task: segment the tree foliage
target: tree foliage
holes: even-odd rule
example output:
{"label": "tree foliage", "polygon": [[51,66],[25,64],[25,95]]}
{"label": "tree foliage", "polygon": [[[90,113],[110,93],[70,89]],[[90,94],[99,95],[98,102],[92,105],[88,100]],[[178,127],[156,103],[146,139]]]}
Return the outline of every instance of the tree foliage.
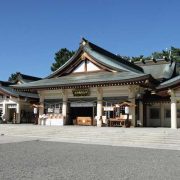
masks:
{"label": "tree foliage", "polygon": [[13,82],[16,80],[19,72],[15,72],[17,73],[12,73],[8,79],[8,81]]}
{"label": "tree foliage", "polygon": [[153,52],[152,55],[153,58],[158,59],[167,58],[167,59],[176,61],[180,62],[180,48],[176,48],[172,46],[170,49],[171,50],[163,50],[160,52]]}
{"label": "tree foliage", "polygon": [[157,51],[153,52],[150,56],[146,56],[146,57],[142,55],[135,57],[131,57],[130,59],[130,57],[126,60],[131,60],[133,62],[144,60],[149,60],[153,58],[154,59],[164,59],[164,58],[178,62],[180,62],[180,48],[177,48],[172,46],[170,49],[171,50],[163,50],[159,52]]}
{"label": "tree foliage", "polygon": [[54,56],[55,61],[52,65],[51,67],[51,71],[55,71],[61,66],[65,63],[73,56],[75,52],[73,51],[71,51],[65,48],[60,49],[58,52],[55,53],[55,58]]}

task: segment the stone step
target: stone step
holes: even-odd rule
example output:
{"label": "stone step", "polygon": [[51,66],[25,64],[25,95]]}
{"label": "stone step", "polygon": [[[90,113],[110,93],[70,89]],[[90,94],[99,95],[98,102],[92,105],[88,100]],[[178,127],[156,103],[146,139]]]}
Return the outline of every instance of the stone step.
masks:
{"label": "stone step", "polygon": [[[100,142],[105,142],[114,143],[112,142],[121,143],[132,143],[130,144],[137,143],[146,143],[163,144],[175,144],[180,146],[180,141],[174,140],[175,141],[170,140],[170,141],[163,140],[159,140],[157,139],[153,140],[149,139],[151,140],[137,139],[129,138],[128,141],[124,141],[126,140],[118,137],[119,138],[103,138],[105,137],[98,138],[90,137],[92,138],[88,137],[80,137],[76,138],[71,136],[57,136],[59,137],[53,136],[47,136],[45,137],[28,135],[28,137],[46,138],[55,139],[53,140],[60,139],[66,139],[68,141],[77,141],[81,140],[85,142],[91,142],[89,141]],[[21,136],[23,135],[18,135]]]}

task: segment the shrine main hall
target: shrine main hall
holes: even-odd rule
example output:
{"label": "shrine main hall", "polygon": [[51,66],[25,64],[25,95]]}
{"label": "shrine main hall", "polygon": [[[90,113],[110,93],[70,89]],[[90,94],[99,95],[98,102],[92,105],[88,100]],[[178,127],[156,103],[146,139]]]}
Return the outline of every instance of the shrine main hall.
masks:
{"label": "shrine main hall", "polygon": [[[16,91],[20,91],[32,93],[38,93],[39,97],[38,111],[39,115],[39,124],[50,125],[73,125],[116,126],[123,126],[123,120],[128,118],[131,123],[130,126],[157,127],[167,127],[176,128],[180,127],[180,107],[179,103],[180,99],[180,86],[179,64],[171,60],[166,59],[150,60],[139,62],[130,62],[102,48],[83,38],[77,51],[68,61],[57,70],[45,78],[36,81],[13,86]],[[126,107],[128,107],[128,112],[126,112]],[[112,125],[108,123],[112,121]]]}

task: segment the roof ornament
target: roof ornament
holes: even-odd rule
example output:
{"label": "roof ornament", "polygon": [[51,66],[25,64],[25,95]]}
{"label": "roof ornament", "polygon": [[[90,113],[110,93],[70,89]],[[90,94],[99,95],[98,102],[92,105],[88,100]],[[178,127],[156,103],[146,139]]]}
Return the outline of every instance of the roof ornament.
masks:
{"label": "roof ornament", "polygon": [[86,43],[85,41],[84,41],[82,41],[82,45],[84,45],[85,47]]}
{"label": "roof ornament", "polygon": [[82,38],[81,45],[85,46],[88,42],[85,38]]}

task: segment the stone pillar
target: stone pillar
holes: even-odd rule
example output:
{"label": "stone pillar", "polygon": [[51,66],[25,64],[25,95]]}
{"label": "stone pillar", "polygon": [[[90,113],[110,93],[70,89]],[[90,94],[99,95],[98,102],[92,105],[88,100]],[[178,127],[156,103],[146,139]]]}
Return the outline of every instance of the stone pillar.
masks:
{"label": "stone pillar", "polygon": [[63,123],[63,125],[67,124],[67,119],[68,121],[67,116],[67,91],[65,90],[62,91],[63,96],[63,100],[62,109]]}
{"label": "stone pillar", "polygon": [[100,127],[102,126],[102,119],[103,105],[103,92],[102,88],[98,87],[100,88],[97,88],[97,126]]}
{"label": "stone pillar", "polygon": [[177,127],[177,105],[176,98],[172,93],[171,95],[171,127],[172,129],[176,129]]}
{"label": "stone pillar", "polygon": [[[128,99],[131,103],[135,104],[135,94],[136,96],[137,87],[135,86],[129,86],[129,92]],[[131,121],[131,125],[134,126],[136,125],[135,120],[136,120],[135,113],[135,107],[133,106],[134,107],[130,107],[130,110],[129,115],[132,116],[132,119],[130,119]]]}

